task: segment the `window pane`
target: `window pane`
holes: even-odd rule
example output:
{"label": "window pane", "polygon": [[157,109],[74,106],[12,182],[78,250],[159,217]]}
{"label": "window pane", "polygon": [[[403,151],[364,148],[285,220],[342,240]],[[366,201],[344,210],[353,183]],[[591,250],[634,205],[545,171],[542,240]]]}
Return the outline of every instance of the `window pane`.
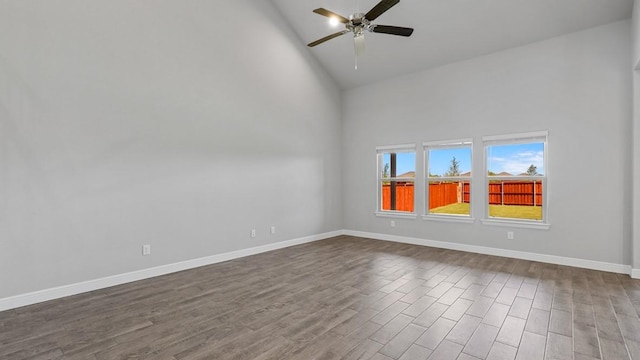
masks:
{"label": "window pane", "polygon": [[428,159],[429,169],[428,176],[431,177],[471,176],[471,150],[470,146],[465,148],[441,149],[430,149],[428,152]]}
{"label": "window pane", "polygon": [[459,215],[470,216],[470,184],[468,180],[462,181],[438,181],[434,179],[445,177],[456,177],[460,176],[471,177],[471,146],[460,148],[441,148],[429,149],[426,153],[429,169],[428,175],[429,179],[428,194],[429,207],[428,213],[438,214]]}
{"label": "window pane", "polygon": [[[382,153],[382,178],[380,182],[381,200],[380,209],[387,211],[414,212],[414,197],[415,159],[415,152],[390,152],[388,153]],[[395,181],[396,178],[412,178],[409,180]]]}
{"label": "window pane", "polygon": [[[388,181],[382,183],[382,210],[391,211],[410,212],[414,211],[414,181]],[[391,193],[395,191],[395,195],[393,197]]]}
{"label": "window pane", "polygon": [[[383,178],[398,177],[415,177],[415,152],[401,152],[397,153],[383,153]],[[395,163],[395,175],[391,172],[394,170],[393,164]],[[395,155],[395,162],[392,162],[393,155]]]}
{"label": "window pane", "polygon": [[470,183],[467,181],[453,181],[449,182],[429,181],[429,213],[455,215],[470,215]]}
{"label": "window pane", "polygon": [[489,176],[543,176],[545,171],[544,166],[544,143],[540,142],[535,142],[531,143],[514,144],[487,146],[487,167]]}
{"label": "window pane", "polygon": [[488,187],[489,201],[489,217],[496,217],[535,220],[542,220],[542,199],[543,185],[542,181],[510,181],[501,181],[491,180]]}
{"label": "window pane", "polygon": [[[512,144],[487,146],[487,166],[489,179],[488,186],[488,197],[489,217],[534,220],[543,220],[543,181],[545,170],[544,157],[544,142],[531,142]],[[499,180],[491,180],[491,176],[503,178]],[[531,179],[531,177],[540,177],[540,180]],[[508,179],[513,176],[513,180]]]}

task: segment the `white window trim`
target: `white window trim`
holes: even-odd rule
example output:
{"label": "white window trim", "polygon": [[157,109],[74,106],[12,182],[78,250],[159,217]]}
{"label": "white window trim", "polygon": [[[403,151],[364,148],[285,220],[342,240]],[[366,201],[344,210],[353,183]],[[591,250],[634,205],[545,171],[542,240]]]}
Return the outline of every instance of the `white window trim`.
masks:
{"label": "white window trim", "polygon": [[417,215],[414,210],[414,212],[410,212],[390,211],[376,211],[375,214],[377,217],[392,218],[401,218],[416,219]]}
{"label": "white window trim", "polygon": [[467,223],[471,224],[475,223],[475,219],[469,215],[442,214],[429,214],[425,215],[421,215],[423,220],[434,221],[450,222],[461,223]]}
{"label": "white window trim", "polygon": [[511,220],[507,218],[491,218],[487,219],[482,219],[480,220],[483,225],[499,226],[503,227],[520,228],[524,228],[546,230],[550,229],[551,224],[547,223],[543,223],[539,221],[533,220],[517,219]]}
{"label": "white window trim", "polygon": [[[537,131],[531,132],[490,136],[482,136],[484,153],[483,157],[484,169],[483,175],[485,179],[485,188],[483,192],[484,200],[483,199],[484,217],[480,222],[485,225],[522,228],[539,229],[548,230],[551,225],[548,218],[548,195],[549,191],[548,184],[549,173],[548,168],[548,131]],[[539,180],[543,183],[542,206],[542,220],[513,219],[507,218],[489,217],[489,195],[488,190],[489,180]],[[488,176],[487,151],[488,146],[501,145],[531,143],[532,142],[542,142],[544,151],[544,176],[516,176],[512,177]]]}
{"label": "white window trim", "polygon": [[415,153],[416,148],[416,144],[404,144],[400,145],[396,145],[378,146],[376,148],[376,152],[378,153],[389,152],[395,150],[398,152],[407,152],[414,151]]}
{"label": "white window trim", "polygon": [[398,177],[391,179],[387,179],[384,181],[411,181],[414,185],[414,212],[409,212],[390,210],[386,211],[381,209],[382,199],[381,182],[383,181],[381,177],[383,167],[381,154],[390,152],[401,153],[413,152],[417,155],[416,151],[417,145],[415,144],[402,144],[400,145],[396,145],[376,146],[376,159],[377,163],[376,186],[376,210],[374,213],[376,217],[395,218],[400,218],[417,219],[417,214],[415,209],[416,183],[416,178],[404,178]]}
{"label": "white window trim", "polygon": [[538,140],[542,140],[546,142],[548,138],[548,131],[537,131],[531,132],[498,135],[487,136],[483,136],[482,139],[483,143],[495,142],[498,143],[517,143],[521,140],[527,140],[525,142],[530,142]]}
{"label": "white window trim", "polygon": [[436,141],[423,142],[423,156],[424,164],[423,168],[424,192],[424,202],[422,219],[425,220],[465,223],[473,223],[476,221],[472,216],[473,210],[471,206],[471,197],[470,200],[470,215],[442,214],[435,214],[429,213],[429,158],[428,153],[429,149],[443,149],[466,148],[470,148],[471,152],[471,176],[457,177],[439,177],[438,180],[449,181],[468,181],[470,185],[470,189],[472,188],[473,166],[473,138],[465,138],[461,139]]}
{"label": "white window trim", "polygon": [[423,142],[423,148],[430,147],[436,147],[445,149],[448,148],[460,148],[465,147],[472,146],[473,140],[471,137],[466,139],[447,140],[443,141],[435,141]]}

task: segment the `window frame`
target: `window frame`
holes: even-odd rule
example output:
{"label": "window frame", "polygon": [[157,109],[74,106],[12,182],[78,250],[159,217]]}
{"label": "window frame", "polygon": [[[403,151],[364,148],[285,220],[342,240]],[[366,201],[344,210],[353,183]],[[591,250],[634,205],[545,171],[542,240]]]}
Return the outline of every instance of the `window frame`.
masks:
{"label": "window frame", "polygon": [[[423,151],[424,167],[423,171],[424,189],[424,201],[422,220],[428,220],[468,223],[474,223],[472,202],[473,182],[472,180],[474,172],[473,159],[473,138],[460,139],[436,141],[423,142]],[[469,148],[471,154],[470,161],[470,176],[446,177],[439,177],[438,180],[449,181],[465,181],[469,183],[469,197],[470,211],[468,215],[444,214],[429,213],[429,189],[430,185],[429,168],[429,150],[437,150],[456,149],[458,148]]]}
{"label": "window frame", "polygon": [[[533,132],[488,136],[482,138],[484,153],[483,159],[484,163],[484,170],[483,174],[485,181],[483,195],[483,213],[482,224],[500,226],[539,229],[549,230],[550,226],[548,214],[549,203],[548,199],[549,189],[548,144],[548,131],[537,131]],[[515,177],[518,180],[533,180],[542,182],[542,220],[512,218],[490,217],[489,212],[489,185],[490,181],[501,180],[514,180]],[[543,164],[544,172],[542,175],[525,176],[489,176],[488,161],[488,150],[490,146],[528,144],[531,143],[543,143]]]}
{"label": "window frame", "polygon": [[[383,161],[383,157],[385,153],[410,153],[412,152],[417,156],[416,147],[416,144],[404,144],[400,145],[378,146],[377,145],[376,150],[377,173],[376,178],[376,208],[375,215],[379,217],[404,218],[409,218],[413,219],[417,218],[416,207],[416,177],[410,178],[399,178],[397,177],[392,180],[389,178],[383,178],[383,170],[384,166]],[[409,181],[413,182],[414,188],[414,207],[413,212],[400,211],[394,210],[382,210],[382,181]],[[414,173],[417,169],[417,157],[416,157],[414,165]]]}

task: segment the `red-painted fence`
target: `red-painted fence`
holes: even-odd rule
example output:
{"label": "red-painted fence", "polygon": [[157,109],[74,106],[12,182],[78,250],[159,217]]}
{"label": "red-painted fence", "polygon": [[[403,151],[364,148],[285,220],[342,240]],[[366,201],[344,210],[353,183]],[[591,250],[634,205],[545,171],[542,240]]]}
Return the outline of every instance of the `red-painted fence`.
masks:
{"label": "red-painted fence", "polygon": [[[396,183],[396,211],[403,211],[414,212],[414,183]],[[384,184],[382,191],[382,210],[391,210],[390,203],[390,184]]]}
{"label": "red-painted fence", "polygon": [[463,201],[462,194],[462,183],[429,183],[429,209],[431,209],[456,203],[459,203]]}
{"label": "red-painted fence", "polygon": [[509,205],[542,206],[542,193],[543,187],[541,181],[490,181],[489,186],[489,204]]}
{"label": "red-painted fence", "polygon": [[[542,206],[542,183],[539,181],[534,182],[530,181],[491,181],[489,184],[489,204],[509,205]],[[469,203],[470,199],[470,185],[468,182],[452,183],[444,182],[440,183],[432,181],[429,185],[429,209],[433,209],[439,207],[461,202]],[[414,183],[398,183],[396,186],[396,211],[414,212]],[[390,210],[390,184],[384,184],[382,190],[382,210]]]}

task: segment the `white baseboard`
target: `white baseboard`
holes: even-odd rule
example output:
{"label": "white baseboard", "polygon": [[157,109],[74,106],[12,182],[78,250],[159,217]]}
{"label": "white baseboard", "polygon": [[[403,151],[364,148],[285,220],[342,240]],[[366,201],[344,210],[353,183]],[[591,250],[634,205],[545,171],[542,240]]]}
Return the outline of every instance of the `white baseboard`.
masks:
{"label": "white baseboard", "polygon": [[632,272],[630,266],[618,264],[550,255],[511,250],[448,242],[422,239],[418,238],[398,236],[394,235],[345,230],[344,235],[356,236],[366,238],[418,245],[455,250],[505,257],[562,265],[577,267],[616,273],[629,274],[633,277],[640,277],[640,270],[637,269]]}
{"label": "white baseboard", "polygon": [[630,276],[634,279],[640,279],[640,269],[631,269]]}
{"label": "white baseboard", "polygon": [[343,230],[334,231],[256,247],[180,262],[102,278],[33,292],[0,299],[0,311],[7,310],[82,293],[101,289],[136,281],[199,267],[279,249],[343,235]]}

